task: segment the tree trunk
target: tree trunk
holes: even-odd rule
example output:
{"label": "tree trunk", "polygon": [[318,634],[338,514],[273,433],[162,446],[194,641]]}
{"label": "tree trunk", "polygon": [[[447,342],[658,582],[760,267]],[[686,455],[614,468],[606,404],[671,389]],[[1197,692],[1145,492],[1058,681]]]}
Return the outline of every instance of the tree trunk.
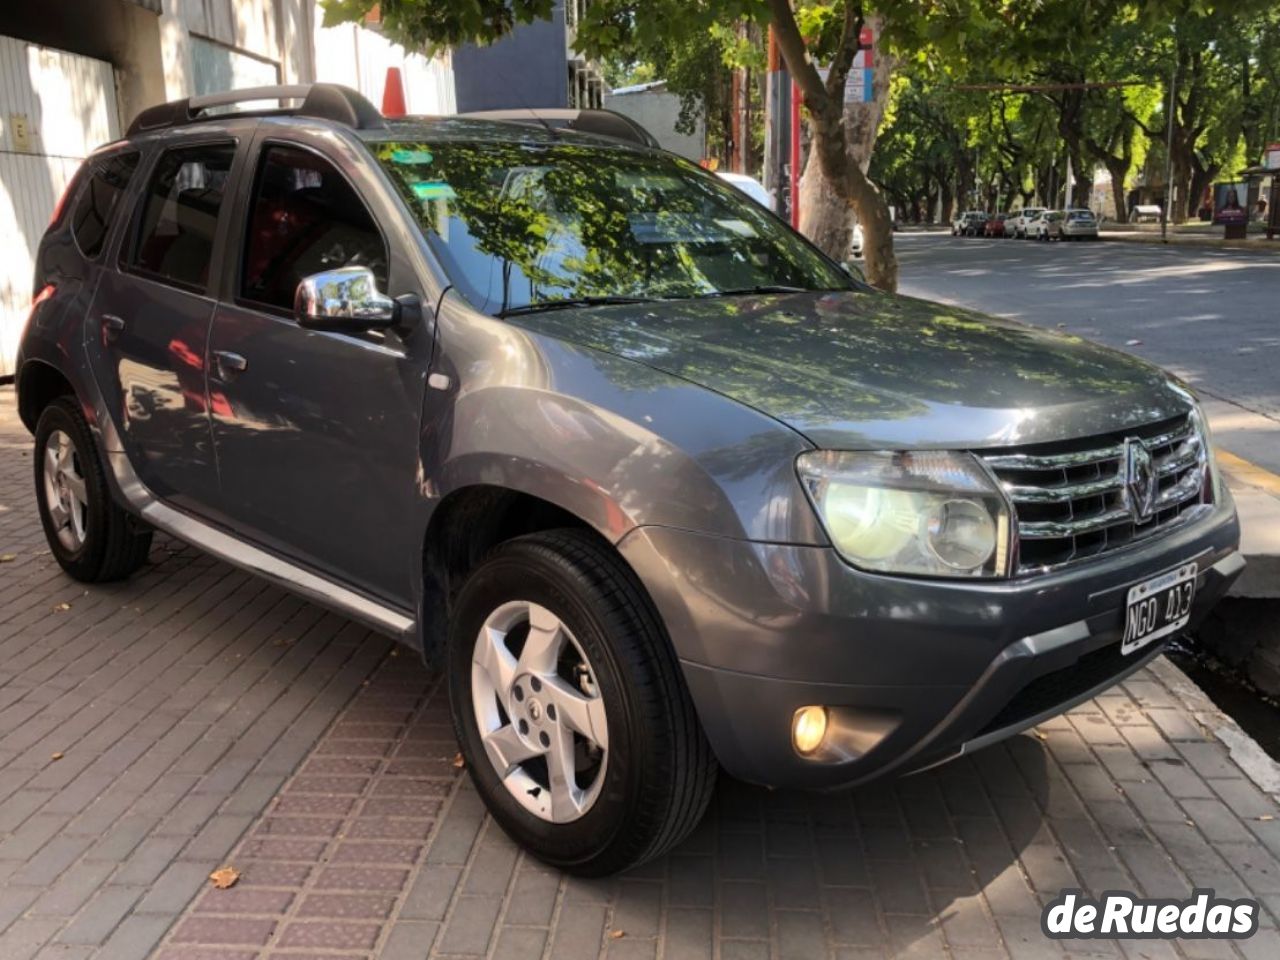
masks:
{"label": "tree trunk", "polygon": [[[892,222],[885,197],[865,177],[887,101],[893,60],[879,48],[885,18],[870,14],[865,23],[873,29],[877,44],[873,70],[873,101],[844,104],[837,123],[831,124],[811,114],[809,118],[812,141],[800,187],[800,231],[830,256],[842,262],[848,258],[854,222],[862,223],[866,272],[871,283],[885,290],[896,290],[898,267],[893,251]],[[825,147],[842,140],[844,149],[828,155],[827,166],[835,166],[845,189],[840,189],[827,178],[821,155]]]}
{"label": "tree trunk", "polygon": [[1122,224],[1127,222],[1128,214],[1124,182],[1130,165],[1128,161],[1111,159],[1105,165],[1111,177],[1111,185],[1117,221]]}

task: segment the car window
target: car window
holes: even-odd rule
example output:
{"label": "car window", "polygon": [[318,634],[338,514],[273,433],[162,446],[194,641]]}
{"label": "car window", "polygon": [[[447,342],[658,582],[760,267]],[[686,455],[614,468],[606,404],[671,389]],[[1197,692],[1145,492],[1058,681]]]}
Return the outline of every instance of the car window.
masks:
{"label": "car window", "polygon": [[380,290],[387,290],[387,249],[376,222],[355,190],[332,163],[305,149],[274,145],[264,150],[255,181],[254,200],[248,217],[240,291],[244,299],[291,311],[297,286],[306,276],[345,266],[365,266],[373,271]]}
{"label": "car window", "polygon": [[93,259],[99,256],[105,243],[115,209],[138,164],[139,154],[135,152],[116,153],[92,162],[90,176],[77,201],[71,217],[72,234],[79,249],[86,258]]}
{"label": "car window", "polygon": [[495,313],[584,298],[678,299],[745,292],[764,286],[814,290],[851,289],[847,275],[767,211],[722,180],[670,155],[564,141],[552,143],[452,141],[375,144],[371,147],[416,218],[454,286],[478,309]]}
{"label": "car window", "polygon": [[235,152],[234,143],[217,143],[168,150],[158,161],[142,200],[142,211],[128,263],[133,268],[178,285],[203,290],[207,283],[215,236],[225,190]]}

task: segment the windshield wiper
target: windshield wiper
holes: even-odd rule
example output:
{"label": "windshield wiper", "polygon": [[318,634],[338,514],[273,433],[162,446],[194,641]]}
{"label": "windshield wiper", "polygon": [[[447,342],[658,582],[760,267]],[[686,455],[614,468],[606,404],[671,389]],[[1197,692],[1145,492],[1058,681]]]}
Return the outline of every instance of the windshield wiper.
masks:
{"label": "windshield wiper", "polygon": [[734,289],[712,291],[695,296],[699,299],[759,294],[819,292],[808,288],[777,284],[762,284],[754,286]]}
{"label": "windshield wiper", "polygon": [[501,318],[518,315],[570,308],[605,305],[630,304],[652,302],[654,298],[627,296],[602,295],[585,297],[544,300],[506,309],[496,315]]}

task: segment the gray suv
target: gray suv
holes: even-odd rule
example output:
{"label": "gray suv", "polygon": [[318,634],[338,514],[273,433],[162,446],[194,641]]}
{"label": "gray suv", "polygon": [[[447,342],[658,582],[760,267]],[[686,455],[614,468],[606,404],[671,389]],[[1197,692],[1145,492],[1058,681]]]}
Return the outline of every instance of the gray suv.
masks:
{"label": "gray suv", "polygon": [[[693,164],[640,144],[526,124],[459,118],[387,120],[351,90],[320,85],[190,99],[153,108],[83,165],[39,249],[33,311],[22,342],[17,382],[22,420],[34,434],[37,503],[53,555],[71,576],[90,583],[124,577],[144,563],[157,528],[398,638],[445,672],[465,765],[497,822],[542,859],[583,875],[622,870],[670,848],[700,820],[720,769],[759,784],[826,789],[921,769],[1006,737],[1097,693],[1156,657],[1167,639],[1194,625],[1241,571],[1237,520],[1192,393],[1158,368],[1085,341],[864,287],[767,211]],[[232,101],[270,97],[291,108],[227,113]]]}

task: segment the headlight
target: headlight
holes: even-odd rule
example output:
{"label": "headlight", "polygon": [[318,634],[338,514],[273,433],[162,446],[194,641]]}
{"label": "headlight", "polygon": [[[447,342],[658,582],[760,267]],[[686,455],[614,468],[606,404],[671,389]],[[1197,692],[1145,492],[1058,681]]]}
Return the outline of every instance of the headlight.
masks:
{"label": "headlight", "polygon": [[847,560],[860,568],[883,572],[952,577],[995,577],[1008,572],[1010,530],[1009,507],[993,481],[970,454],[937,451],[869,452],[815,451],[801,455],[796,462],[800,479],[837,551]]}
{"label": "headlight", "polygon": [[1198,401],[1187,416],[1199,447],[1201,468],[1204,472],[1202,495],[1202,501],[1216,504],[1221,502],[1221,481],[1216,462],[1208,421]]}

